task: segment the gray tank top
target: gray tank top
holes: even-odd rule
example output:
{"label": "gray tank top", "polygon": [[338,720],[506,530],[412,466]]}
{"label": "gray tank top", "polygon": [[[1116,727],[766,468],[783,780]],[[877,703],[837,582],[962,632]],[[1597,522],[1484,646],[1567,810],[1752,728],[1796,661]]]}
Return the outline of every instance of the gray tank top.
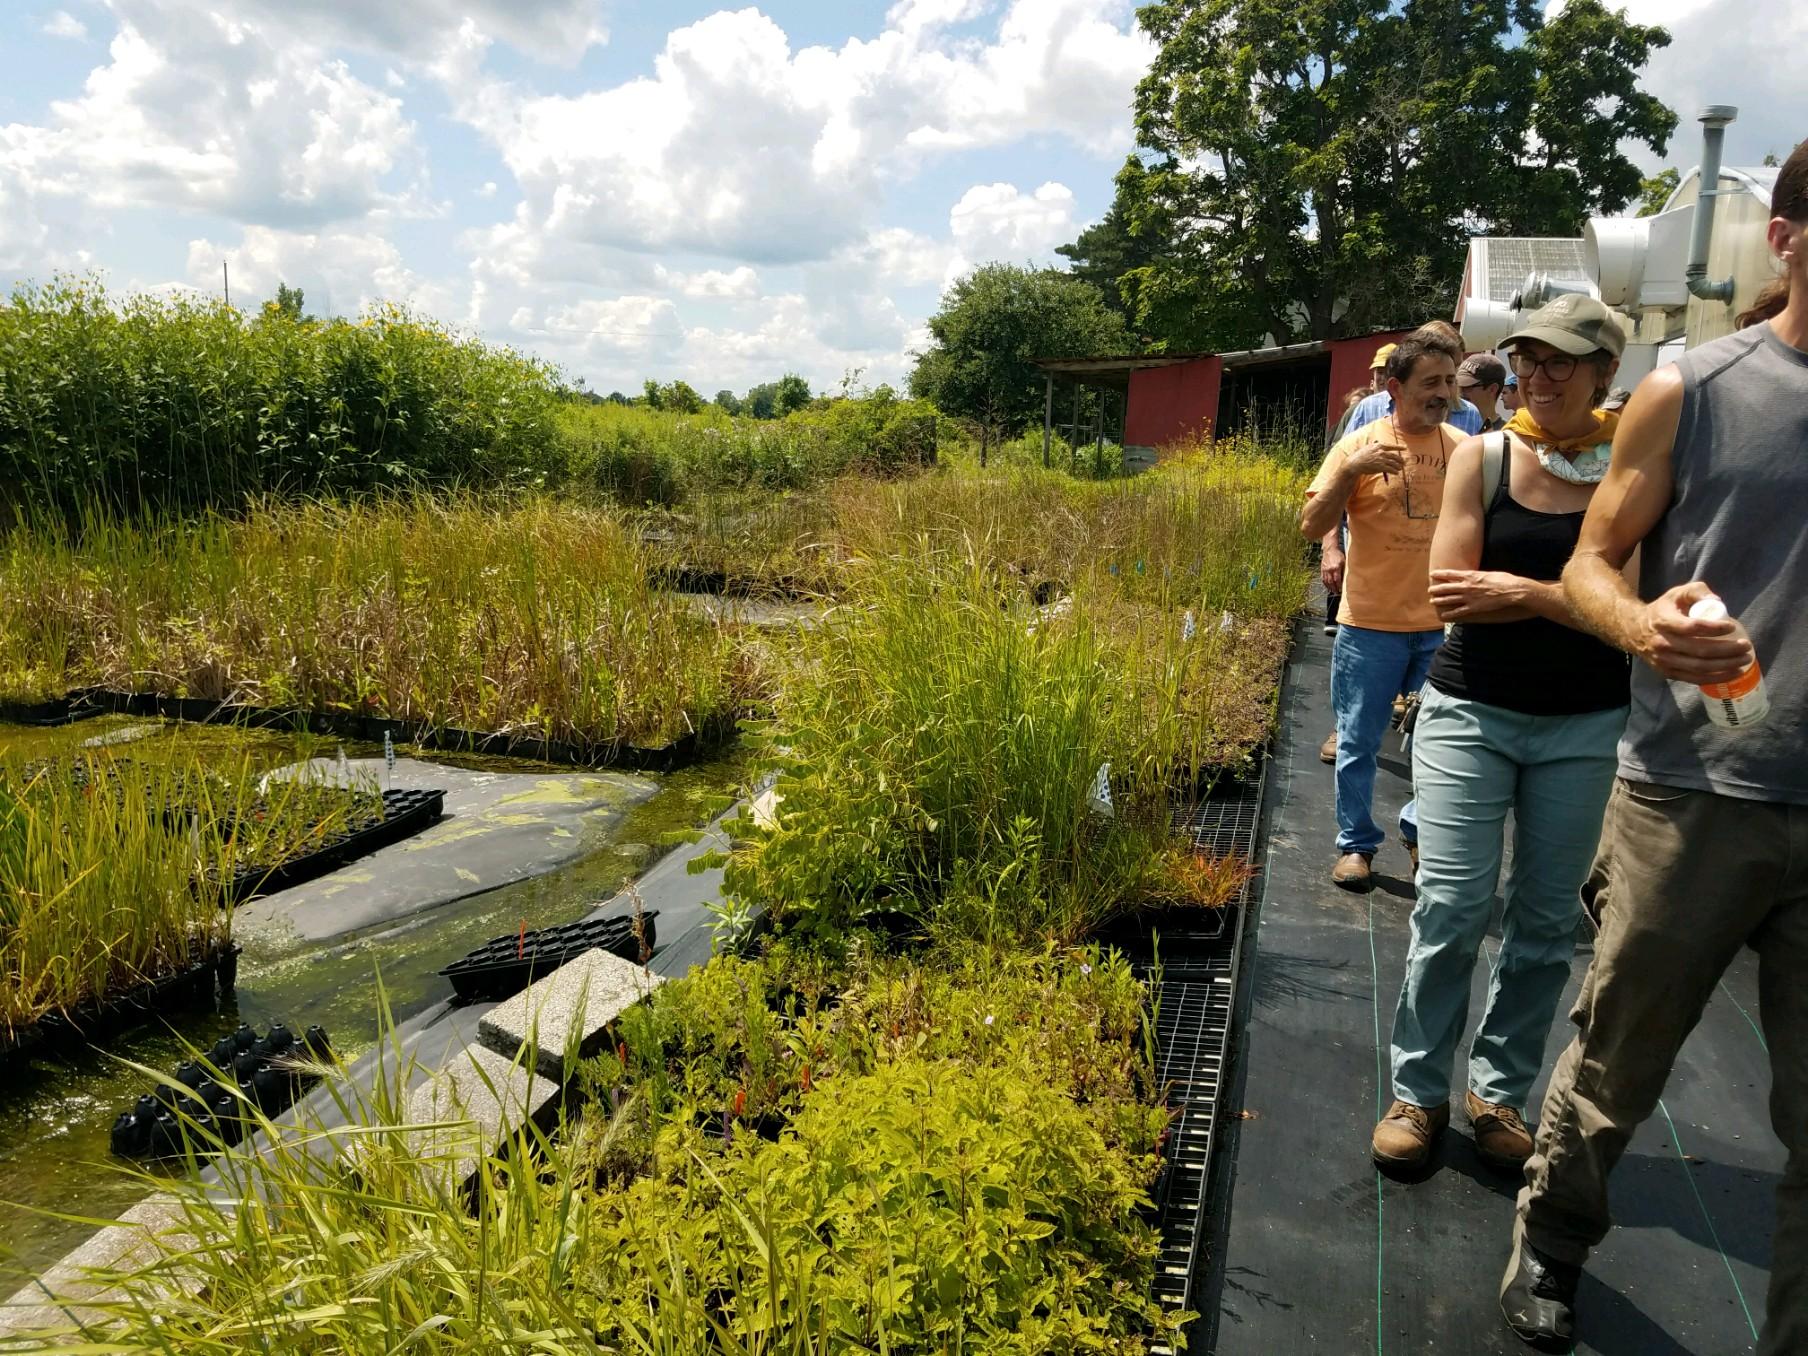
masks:
{"label": "gray tank top", "polygon": [[1696,686],[1665,681],[1643,663],[1634,663],[1630,715],[1620,749],[1620,773],[1630,780],[1699,789],[1741,799],[1808,804],[1808,522],[1808,355],[1784,343],[1764,323],[1692,350],[1677,362],[1685,388],[1673,456],[1674,486],[1672,504],[1642,545],[1640,595],[1648,600],[1681,583],[1700,578],[1711,586],[1749,630],[1765,676],[1772,710],[1764,723],[1748,731],[1725,731],[1710,722]]}

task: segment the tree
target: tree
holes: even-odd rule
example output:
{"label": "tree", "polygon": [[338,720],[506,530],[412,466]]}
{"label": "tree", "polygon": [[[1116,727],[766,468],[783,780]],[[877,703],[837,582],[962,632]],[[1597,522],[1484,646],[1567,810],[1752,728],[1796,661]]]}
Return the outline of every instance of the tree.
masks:
{"label": "tree", "polygon": [[774,412],[780,418],[808,406],[813,396],[807,380],[797,374],[787,373],[778,381],[774,394]]}
{"label": "tree", "polygon": [[1664,169],[1654,176],[1642,180],[1640,187],[1640,207],[1637,215],[1641,217],[1651,216],[1663,211],[1669,199],[1676,191],[1680,182],[1679,171],[1673,167]]}
{"label": "tree", "polygon": [[1119,281],[1140,325],[1169,348],[1221,348],[1325,338],[1418,322],[1447,308],[1472,234],[1577,235],[1589,214],[1619,210],[1638,196],[1642,178],[1620,146],[1639,142],[1662,154],[1676,122],[1673,112],[1637,87],[1637,74],[1668,34],[1607,10],[1600,0],[1573,0],[1549,23],[1534,0],[1327,0],[1157,0],[1139,9],[1139,20],[1160,49],[1135,98],[1139,150],[1118,175],[1118,203],[1131,233],[1165,242],[1165,248]]}
{"label": "tree", "polygon": [[1135,347],[1122,316],[1111,310],[1096,287],[1063,272],[991,263],[958,280],[943,297],[939,311],[927,323],[934,344],[918,355],[909,381],[912,396],[930,401],[944,413],[971,421],[980,431],[982,464],[990,442],[1018,434],[1032,421],[1042,417],[1046,375],[1033,364],[1036,358],[1123,354]]}
{"label": "tree", "polygon": [[661,408],[681,414],[698,414],[704,409],[705,403],[699,393],[686,382],[682,380],[675,380],[661,389]]}
{"label": "tree", "polygon": [[280,281],[276,295],[264,304],[264,314],[281,316],[297,321],[304,319],[304,294],[302,288],[292,288]]}
{"label": "tree", "polygon": [[719,408],[731,416],[741,413],[741,402],[731,390],[723,389],[716,393],[713,403]]}
{"label": "tree", "polygon": [[1074,277],[1095,286],[1103,297],[1106,305],[1134,325],[1135,317],[1119,281],[1132,271],[1153,266],[1166,251],[1169,243],[1154,230],[1132,230],[1122,198],[1114,202],[1103,219],[1083,231],[1075,241],[1058,247],[1056,252],[1071,261],[1069,271]]}

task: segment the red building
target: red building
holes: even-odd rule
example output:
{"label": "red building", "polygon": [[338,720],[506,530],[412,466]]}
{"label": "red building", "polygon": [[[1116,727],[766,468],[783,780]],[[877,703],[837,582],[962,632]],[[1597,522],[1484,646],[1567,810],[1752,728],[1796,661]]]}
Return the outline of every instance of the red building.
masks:
{"label": "red building", "polygon": [[[1341,416],[1347,391],[1368,386],[1370,366],[1377,348],[1402,338],[1407,330],[1240,352],[1039,360],[1048,378],[1044,438],[1058,428],[1075,444],[1110,435],[1114,423],[1127,459],[1152,461],[1169,448],[1206,433],[1225,438],[1247,430],[1323,436]],[[1078,419],[1081,387],[1097,387],[1103,395],[1091,420]],[[1072,388],[1074,419],[1061,418],[1067,413],[1064,386]]]}

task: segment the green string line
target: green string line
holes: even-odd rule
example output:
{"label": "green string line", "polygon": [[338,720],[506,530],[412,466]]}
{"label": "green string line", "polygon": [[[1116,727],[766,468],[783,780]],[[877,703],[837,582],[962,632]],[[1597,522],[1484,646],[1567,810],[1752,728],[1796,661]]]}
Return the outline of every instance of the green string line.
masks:
{"label": "green string line", "polygon": [[1684,1175],[1690,1186],[1708,1230],[1734,1288],[1745,1316],[1754,1341],[1760,1341],[1760,1333],[1725,1249],[1721,1243],[1711,1215],[1696,1183],[1686,1156],[1683,1152],[1673,1119],[1664,1101],[1660,1099],[1658,1105],[1670,1129],[1671,1141],[1682,1163]]}
{"label": "green string line", "polygon": [[1750,1026],[1760,1045],[1767,1055],[1769,1054],[1768,1045],[1762,1030],[1749,1013],[1733,996],[1725,983],[1724,979],[1720,979],[1719,986],[1721,991]]}
{"label": "green string line", "polygon": [[[1383,1063],[1379,1021],[1378,986],[1378,968],[1374,932],[1374,896],[1371,889],[1368,922],[1368,937],[1371,956],[1371,1004],[1373,1017],[1377,1075],[1375,1115],[1378,1122],[1382,1113]],[[1382,1356],[1383,1348],[1384,1241],[1383,1222],[1383,1205],[1384,1199],[1382,1174],[1377,1166],[1375,1176],[1377,1211],[1376,1285],[1376,1311],[1375,1346],[1377,1356]]]}

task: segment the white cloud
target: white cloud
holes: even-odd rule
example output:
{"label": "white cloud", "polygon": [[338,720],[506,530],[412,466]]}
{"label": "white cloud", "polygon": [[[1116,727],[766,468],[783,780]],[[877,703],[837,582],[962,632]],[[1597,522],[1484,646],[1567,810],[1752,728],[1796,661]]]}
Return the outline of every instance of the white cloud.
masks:
{"label": "white cloud", "polygon": [[473,192],[476,197],[487,200],[496,197],[498,186],[495,181],[487,181]]}
{"label": "white cloud", "polygon": [[46,124],[0,127],[0,177],[10,177],[38,194],[65,194],[107,208],[145,205],[203,211],[243,221],[314,227],[383,210],[422,210],[414,185],[394,179],[417,168],[414,130],[398,99],[363,84],[343,63],[259,29],[167,0],[112,0],[120,26],[109,47],[109,62],[92,70],[79,97],[53,103]]}
{"label": "white cloud", "polygon": [[328,41],[425,60],[464,24],[544,61],[574,64],[589,47],[608,40],[598,0],[395,0],[239,0],[238,8],[263,23],[286,26],[314,41]]}
{"label": "white cloud", "polygon": [[249,310],[274,295],[280,282],[303,288],[309,313],[354,316],[379,302],[402,304],[449,325],[469,325],[472,319],[456,288],[420,276],[406,265],[394,243],[379,234],[347,231],[295,232],[254,225],[246,228],[236,244],[196,238],[188,245],[186,275],[191,286],[213,293],[220,287],[222,259],[228,262],[235,304]]}
{"label": "white cloud", "polygon": [[[1686,168],[1699,163],[1702,131],[1695,117],[1706,104],[1735,104],[1741,114],[1727,131],[1725,158],[1730,165],[1757,165],[1768,152],[1784,157],[1808,133],[1795,54],[1808,48],[1808,10],[1790,0],[1615,0],[1635,22],[1665,26],[1673,37],[1670,46],[1655,54],[1641,79],[1643,87],[1673,107],[1680,119],[1666,154],[1660,157],[1640,146],[1626,149],[1647,171],[1670,165]],[[1562,5],[1554,0],[1546,9],[1547,18],[1559,13]]]}
{"label": "white cloud", "polygon": [[1064,135],[1093,151],[1112,152],[1129,145],[1129,100],[1152,51],[1119,0],[1013,0],[990,43],[946,35],[945,25],[974,17],[982,7],[960,0],[907,0],[890,11],[892,25],[872,41],[794,51],[780,26],[756,9],[719,12],[670,34],[651,75],[580,95],[535,96],[483,73],[489,38],[472,22],[442,48],[434,68],[461,116],[492,141],[524,190],[521,233],[555,238],[563,250],[588,247],[687,251],[770,265],[825,259],[865,238],[887,185],[908,177],[926,155],[1011,142],[1030,133]]}
{"label": "white cloud", "polygon": [[43,26],[42,31],[49,36],[77,41],[87,39],[87,26],[66,11],[57,9]]}
{"label": "white cloud", "polygon": [[1061,183],[1048,182],[1027,196],[1008,183],[980,184],[968,190],[950,212],[950,226],[953,239],[963,254],[978,261],[1044,262],[1056,246],[1072,239],[1076,235],[1074,193]]}
{"label": "white cloud", "polygon": [[704,270],[691,273],[669,270],[661,265],[655,267],[655,275],[662,284],[686,297],[747,300],[757,298],[760,291],[759,275],[753,268],[744,265],[731,270]]}

